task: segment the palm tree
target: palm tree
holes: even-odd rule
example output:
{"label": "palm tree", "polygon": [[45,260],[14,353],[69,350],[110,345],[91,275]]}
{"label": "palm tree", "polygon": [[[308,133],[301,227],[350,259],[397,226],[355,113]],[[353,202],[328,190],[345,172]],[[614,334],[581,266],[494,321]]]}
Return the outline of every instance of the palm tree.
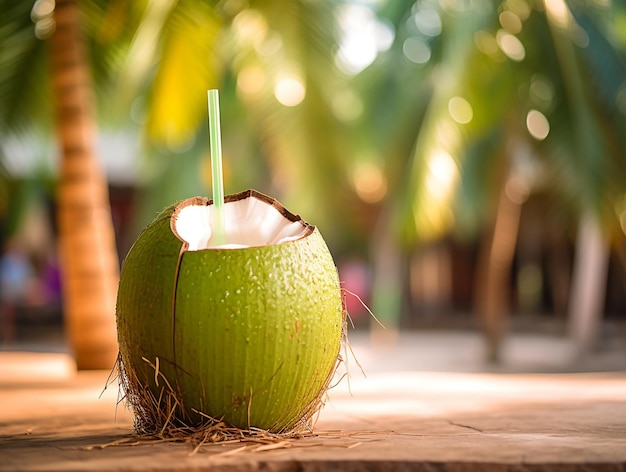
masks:
{"label": "palm tree", "polygon": [[[267,78],[264,94],[247,98],[261,143],[253,157],[267,156],[269,172],[286,177],[269,185],[299,208],[333,207],[342,190],[343,174],[335,168],[342,162],[330,142],[340,134],[333,121],[326,86],[333,80],[324,67],[333,59],[333,11],[331,2],[291,2],[286,8],[267,1],[252,2],[250,8],[229,10],[227,5],[194,0],[137,3],[61,0],[55,3],[39,0],[32,11],[36,34],[50,43],[53,108],[62,155],[57,196],[60,250],[63,273],[66,325],[79,368],[111,367],[116,353],[114,315],[114,303],[118,269],[108,201],[106,181],[96,162],[94,142],[96,134],[95,95],[89,75],[89,61],[83,34],[89,33],[94,70],[101,74],[122,65],[117,87],[99,85],[96,92],[115,92],[115,100],[108,100],[107,115],[119,118],[119,111],[142,98],[147,105],[145,111],[146,144],[153,150],[184,148],[205,131],[205,90],[229,83],[228,77],[239,78],[255,62]],[[46,110],[47,96],[39,67],[47,53],[43,43],[33,36],[28,7],[8,1],[1,4],[9,14],[2,40],[15,43],[16,53],[4,57],[5,70],[0,84],[3,95],[3,122],[18,130],[33,116],[33,110]],[[305,97],[301,107],[284,107],[274,98],[273,87],[286,78],[289,84],[304,87]],[[109,41],[109,58],[96,46],[102,41]],[[283,57],[267,60],[272,48]],[[27,98],[35,96],[42,99],[31,104]],[[323,132],[315,129],[324,124]]]}
{"label": "palm tree", "polygon": [[[96,125],[93,94],[80,13],[74,0],[59,0],[55,2],[38,1],[32,8],[23,2],[2,2],[2,10],[8,13],[2,36],[4,47],[2,86],[3,106],[3,124],[19,133],[27,128],[28,116],[42,118],[47,110],[54,117],[61,154],[57,199],[60,261],[63,275],[64,313],[69,341],[79,369],[112,368],[117,355],[114,309],[118,274],[118,261],[110,212],[107,182],[95,156]],[[41,64],[46,55],[49,59],[49,81]]]}
{"label": "palm tree", "polygon": [[59,234],[59,255],[63,273],[64,313],[69,337],[79,369],[113,367],[117,354],[116,333],[114,311],[119,271],[117,252],[110,210],[107,181],[95,155],[96,123],[93,108],[94,101],[84,41],[82,37],[80,13],[74,0],[56,0],[54,12],[55,31],[50,38],[50,62],[54,100],[54,111],[62,157],[56,198]]}
{"label": "palm tree", "polygon": [[[250,2],[245,8],[218,4],[214,7],[202,1],[170,2],[167,11],[154,12],[148,8],[135,35],[120,82],[124,96],[134,100],[140,96],[145,104],[146,141],[154,153],[164,153],[170,167],[180,169],[187,165],[198,166],[192,159],[176,156],[176,148],[189,146],[202,159],[207,159],[206,112],[206,89],[220,87],[227,191],[243,190],[239,186],[256,185],[314,220],[332,240],[340,221],[345,221],[356,201],[346,182],[345,160],[347,145],[344,136],[345,127],[332,111],[332,103],[344,80],[333,63],[337,40],[336,34],[335,3],[331,1],[315,2],[297,1],[284,5],[269,1]],[[294,93],[296,102],[281,103],[275,92],[282,86],[284,94]],[[337,200],[344,202],[343,213],[334,212]],[[147,29],[157,34],[159,41],[152,42]],[[158,206],[168,202],[160,201],[149,206]]]}
{"label": "palm tree", "polygon": [[[598,9],[591,6],[585,9],[562,2],[545,2],[548,23],[561,69],[565,78],[564,86],[571,117],[571,130],[574,137],[570,151],[575,168],[580,174],[590,176],[585,183],[587,191],[580,191],[580,216],[575,270],[570,302],[570,333],[576,344],[577,354],[583,356],[594,347],[598,339],[607,275],[611,238],[620,231],[615,207],[622,197],[626,183],[622,153],[626,142],[623,137],[624,119],[615,108],[621,85],[626,78],[626,67],[623,62],[626,45],[613,42],[614,15],[620,14],[619,4],[609,4],[608,8]],[[580,53],[576,43],[588,46]],[[578,35],[571,39],[571,32]]]}
{"label": "palm tree", "polygon": [[[484,8],[463,8],[461,3],[390,2],[380,14],[396,26],[396,40],[391,50],[352,82],[365,105],[362,119],[348,123],[339,120],[336,105],[348,86],[333,62],[337,46],[336,3],[299,1],[284,5],[258,0],[243,8],[231,2],[213,4],[197,0],[133,3],[122,0],[102,6],[96,1],[83,1],[86,31],[102,36],[116,28],[102,28],[102,21],[121,29],[109,60],[123,67],[113,103],[117,110],[144,103],[146,140],[152,153],[164,155],[173,171],[198,165],[175,151],[190,147],[196,156],[206,157],[205,90],[219,86],[227,106],[223,107],[227,185],[258,185],[309,217],[333,240],[351,247],[375,226],[374,259],[382,263],[379,280],[384,281],[385,311],[398,312],[405,251],[448,231],[454,223],[459,231],[475,234],[488,224],[492,228],[478,279],[486,281],[481,297],[492,358],[497,358],[504,329],[508,283],[521,204],[537,179],[524,173],[528,159],[556,184],[549,190],[561,208],[579,208],[575,213],[595,215],[586,219],[606,234],[616,227],[615,206],[623,191],[623,167],[619,163],[624,121],[614,107],[623,78],[623,48],[609,32],[614,5],[569,9],[565,28],[550,12],[554,2],[539,10],[524,2],[485,3]],[[24,64],[35,67],[46,54],[43,42],[21,32],[31,27],[22,2],[5,2],[9,20],[0,34],[21,47],[5,49],[0,85],[3,102],[3,123],[22,124],[20,104],[44,114],[46,93],[28,94],[23,90],[41,90]],[[385,200],[367,203],[356,198],[351,174],[363,158],[385,172],[388,191]],[[86,157],[79,166],[90,185],[96,214],[105,215],[101,176]],[[533,109],[550,122],[549,136],[541,141],[530,136],[525,122]],[[90,134],[90,106],[58,114],[60,119],[75,119]],[[583,49],[571,45],[572,37],[579,42],[585,33],[590,45]],[[58,1],[57,13],[73,6],[71,0]],[[64,19],[51,41],[63,39]],[[101,56],[94,54],[95,72],[102,72]],[[196,167],[193,187],[202,187]],[[69,163],[64,177],[76,176]],[[179,178],[180,172],[169,172],[169,181]],[[70,221],[62,230],[80,228]],[[64,148],[75,151],[71,140]],[[91,101],[89,92],[79,96]],[[581,140],[572,145],[571,135]]]}
{"label": "palm tree", "polygon": [[[280,197],[307,214],[317,214],[315,207],[322,207],[322,224],[332,232],[352,214],[380,214],[375,246],[385,270],[379,270],[388,312],[397,312],[402,296],[392,291],[401,287],[402,253],[418,242],[434,239],[456,225],[457,231],[471,233],[490,227],[477,277],[480,292],[476,296],[488,339],[488,357],[497,360],[504,332],[510,277],[521,208],[533,186],[540,185],[536,171],[555,184],[548,191],[558,208],[575,208],[574,215],[591,213],[607,232],[616,225],[614,206],[622,194],[623,166],[619,165],[623,119],[607,120],[624,77],[619,46],[607,31],[612,27],[610,9],[618,6],[573,8],[553,1],[540,8],[528,2],[484,2],[483,8],[466,7],[463,3],[393,2],[380,13],[396,26],[396,46],[354,81],[366,103],[362,119],[351,126],[340,122],[331,110],[333,92],[347,86],[331,61],[336,45],[333,3],[290,2],[288,7],[258,0],[243,10],[203,9],[193,2],[165,3],[164,11],[145,10],[164,35],[144,69],[148,72],[161,59],[148,100],[147,124],[152,141],[198,139],[199,97],[206,83],[215,83],[224,76],[225,95],[235,112],[225,117],[225,129],[235,129],[247,120],[246,128],[254,130],[245,147],[254,160],[232,155],[232,166],[256,168]],[[386,172],[389,191],[384,203],[364,204],[355,197],[350,178],[355,159],[346,158],[346,154],[365,155]],[[230,61],[222,62],[216,48],[195,48],[203,53],[176,61],[167,57],[185,52],[184,31],[201,31],[220,40]],[[298,106],[279,105],[274,92],[282,78],[307,91]],[[537,118],[551,127],[547,136],[531,135],[529,120]],[[223,74],[207,75],[198,56],[208,57]],[[566,23],[559,23],[551,11],[556,7],[568,13]],[[373,224],[370,216],[352,227],[354,234]],[[206,77],[204,83],[187,85],[185,79],[195,74]],[[572,44],[585,36],[593,40],[585,49]],[[183,105],[171,109],[172,95]],[[138,31],[135,45],[148,36]],[[425,49],[432,59],[422,61]],[[569,136],[582,139],[575,146]],[[602,90],[610,99],[592,92]],[[254,158],[268,163],[259,167]],[[243,136],[237,129],[231,136]],[[603,57],[603,65],[593,59]]]}
{"label": "palm tree", "polygon": [[[499,358],[509,300],[509,280],[515,249],[521,207],[529,194],[542,184],[539,176],[551,184],[546,188],[557,208],[574,210],[585,221],[578,247],[589,248],[585,241],[595,241],[596,255],[586,260],[599,261],[606,257],[607,235],[619,233],[614,206],[623,198],[625,173],[622,161],[624,117],[616,111],[615,101],[626,75],[622,62],[624,47],[614,33],[617,5],[571,7],[561,1],[547,2],[541,9],[528,2],[483,3],[482,7],[426,2],[408,3],[400,14],[391,7],[381,13],[394,22],[397,30],[395,47],[366,73],[375,79],[395,60],[394,74],[404,77],[404,86],[388,87],[389,78],[367,86],[379,88],[372,96],[386,96],[386,103],[375,103],[371,114],[393,117],[394,128],[415,130],[410,162],[397,157],[395,167],[403,168],[406,178],[397,186],[405,190],[389,197],[388,205],[397,216],[393,231],[395,241],[403,243],[407,252],[414,243],[428,241],[450,231],[454,224],[457,234],[472,233],[490,225],[476,279],[478,310],[483,320],[490,360]],[[606,262],[595,262],[594,287],[575,275],[580,282],[570,293],[586,298],[584,303],[573,299],[571,319],[575,331],[593,333],[593,320],[578,328],[582,309],[587,319],[597,320]],[[411,116],[386,112],[386,104],[396,105],[400,97],[414,94],[415,113]],[[440,35],[418,27],[427,16],[440,18]],[[533,137],[531,118],[550,128],[546,136]],[[419,64],[411,65],[393,58],[403,54]],[[579,288],[584,285],[595,290],[595,298]],[[588,333],[578,342],[590,345]],[[395,156],[382,148],[390,160]],[[423,60],[425,50],[431,60]],[[412,80],[406,70],[413,69]]]}

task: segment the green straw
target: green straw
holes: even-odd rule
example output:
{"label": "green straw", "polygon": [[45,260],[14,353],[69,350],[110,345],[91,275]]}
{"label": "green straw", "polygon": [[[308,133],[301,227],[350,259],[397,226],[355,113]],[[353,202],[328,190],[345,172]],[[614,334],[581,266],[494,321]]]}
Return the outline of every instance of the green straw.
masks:
{"label": "green straw", "polygon": [[214,215],[212,224],[213,228],[213,241],[215,246],[225,244],[226,240],[225,227],[224,198],[224,193],[220,126],[219,95],[217,89],[212,89],[207,91],[208,101],[209,127],[212,180],[212,184]]}

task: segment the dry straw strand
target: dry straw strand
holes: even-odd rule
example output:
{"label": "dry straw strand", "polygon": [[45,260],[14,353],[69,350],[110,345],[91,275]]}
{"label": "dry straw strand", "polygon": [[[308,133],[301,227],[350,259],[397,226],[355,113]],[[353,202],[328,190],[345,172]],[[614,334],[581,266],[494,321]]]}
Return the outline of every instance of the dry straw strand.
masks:
{"label": "dry straw strand", "polygon": [[[139,380],[135,371],[124,363],[120,354],[114,369],[123,395],[121,396],[131,408],[134,414],[134,425],[136,433],[141,437],[154,440],[182,442],[190,442],[194,447],[191,454],[195,454],[206,444],[219,443],[223,444],[249,442],[261,444],[257,452],[292,446],[289,441],[316,436],[313,432],[313,428],[327,399],[327,391],[337,385],[344,378],[349,376],[347,360],[349,353],[363,373],[363,369],[356,357],[348,340],[347,331],[347,322],[348,314],[344,304],[344,316],[341,337],[344,354],[339,350],[335,364],[331,370],[318,396],[307,406],[301,419],[293,428],[287,431],[272,432],[252,426],[248,420],[248,429],[242,429],[226,424],[222,418],[215,418],[201,411],[192,410],[201,420],[194,423],[187,417],[178,393],[160,369],[161,361],[157,356],[153,362],[142,356],[143,361],[154,370],[154,383],[160,391],[156,397],[150,387]],[[244,451],[245,447],[223,453],[218,456],[228,455]],[[251,390],[248,407],[250,411],[253,393]],[[340,374],[338,368],[343,365],[345,373]],[[112,382],[110,377],[107,381],[107,386]],[[332,380],[339,377],[337,381]]]}

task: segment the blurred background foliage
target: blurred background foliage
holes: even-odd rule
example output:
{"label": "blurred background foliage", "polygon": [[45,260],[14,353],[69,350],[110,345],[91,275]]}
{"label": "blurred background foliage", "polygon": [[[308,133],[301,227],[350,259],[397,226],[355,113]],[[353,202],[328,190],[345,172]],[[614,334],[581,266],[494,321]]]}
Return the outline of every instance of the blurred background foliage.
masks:
{"label": "blurred background foliage", "polygon": [[[591,222],[617,262],[619,292],[624,284],[626,206],[626,4],[620,0],[297,0],[286,2],[263,0],[78,0],[87,36],[99,119],[99,152],[109,177],[121,259],[141,228],[165,205],[193,194],[210,195],[206,89],[220,88],[226,193],[253,188],[271,195],[321,229],[338,261],[360,260],[372,278],[374,300],[364,291],[362,296],[389,326],[399,324],[399,315],[428,302],[428,286],[444,298],[456,291],[456,301],[438,301],[446,310],[471,310],[484,298],[503,296],[495,311],[505,312],[529,290],[543,298],[530,309],[558,311],[572,294],[559,295],[558,286],[573,284],[574,253],[580,221]],[[0,214],[5,239],[18,230],[20,216],[36,197],[54,202],[56,156],[45,39],[52,33],[54,0],[20,1],[0,0]],[[543,256],[523,254],[524,239],[540,238]],[[544,261],[556,247],[567,253],[557,270]],[[435,253],[440,273],[447,266],[444,276],[435,274],[426,261]],[[537,269],[522,288],[524,265]],[[624,317],[625,300],[618,297],[612,306]],[[558,283],[549,271],[570,273]],[[507,220],[508,231],[498,232],[498,222]]]}

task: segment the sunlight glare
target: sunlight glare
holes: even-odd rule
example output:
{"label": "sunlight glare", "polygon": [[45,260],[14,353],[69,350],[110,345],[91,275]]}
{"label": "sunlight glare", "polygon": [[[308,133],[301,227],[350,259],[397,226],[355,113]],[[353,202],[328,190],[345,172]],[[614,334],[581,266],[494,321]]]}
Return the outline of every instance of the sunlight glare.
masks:
{"label": "sunlight glare", "polygon": [[306,93],[305,85],[298,79],[294,77],[286,77],[278,80],[274,88],[274,94],[276,99],[284,106],[291,107],[299,105],[304,100]]}
{"label": "sunlight glare", "polygon": [[527,115],[526,122],[527,128],[529,132],[535,139],[540,140],[544,140],[548,136],[550,129],[549,121],[544,114],[537,110],[534,109],[529,111]]}
{"label": "sunlight glare", "polygon": [[339,14],[339,23],[341,31],[341,36],[339,48],[335,58],[336,65],[345,73],[351,75],[357,74],[374,62],[380,52],[385,51],[390,48],[394,38],[394,32],[391,25],[381,21],[371,9],[364,5],[352,4],[343,7]]}
{"label": "sunlight glare", "polygon": [[478,30],[474,35],[474,42],[479,51],[495,60],[503,60],[502,54],[495,39],[492,34],[484,30]]}
{"label": "sunlight glare", "polygon": [[551,83],[548,79],[540,75],[537,74],[532,77],[529,91],[532,99],[536,102],[545,105],[550,105],[553,99],[554,95],[554,89]]}
{"label": "sunlight glare", "polygon": [[522,22],[518,15],[508,9],[499,14],[499,21],[503,29],[512,34],[519,34],[522,30]]}
{"label": "sunlight glare", "polygon": [[259,47],[267,35],[268,26],[264,16],[258,11],[251,8],[247,8],[239,13],[233,20],[232,23],[233,30],[237,38],[242,42],[247,42]]}
{"label": "sunlight glare", "polygon": [[500,48],[504,53],[508,57],[512,60],[519,62],[524,59],[526,54],[524,46],[517,37],[501,29],[496,33],[496,40]]}
{"label": "sunlight glare", "polygon": [[255,48],[260,56],[265,59],[269,62],[279,56],[283,49],[283,40],[279,33],[274,32],[267,35],[267,37],[261,42],[255,45]]}
{"label": "sunlight glare", "polygon": [[531,8],[528,3],[524,0],[506,0],[505,5],[504,3],[505,8],[509,10],[519,17],[522,21],[526,20],[529,16],[531,12]]}
{"label": "sunlight glare", "polygon": [[453,158],[445,150],[437,150],[430,158],[427,163],[428,170],[428,174],[426,183],[426,187],[430,195],[437,200],[441,200],[447,196],[458,174],[458,168]]}
{"label": "sunlight glare", "polygon": [[588,47],[590,43],[590,39],[587,33],[581,26],[576,23],[572,23],[570,30],[570,36],[573,42],[578,46],[582,48]]}
{"label": "sunlight glare", "polygon": [[258,66],[247,66],[237,75],[237,90],[242,96],[249,97],[254,97],[259,95],[265,86],[266,80],[266,75],[262,68]]}
{"label": "sunlight glare", "polygon": [[472,121],[473,117],[473,109],[470,103],[465,99],[461,97],[455,96],[450,99],[448,103],[448,110],[453,120],[460,124],[466,124]]}
{"label": "sunlight glare", "polygon": [[435,37],[441,34],[442,30],[442,23],[440,15],[435,9],[429,8],[420,8],[413,17],[413,20],[417,28],[424,36]]}
{"label": "sunlight glare", "polygon": [[55,0],[37,0],[33,6],[31,12],[31,19],[35,24],[35,35],[38,39],[43,40],[47,39],[56,30],[56,22],[54,18]]}
{"label": "sunlight glare", "polygon": [[413,36],[406,39],[403,44],[403,52],[406,57],[412,62],[418,64],[423,64],[429,61],[431,56],[431,49],[425,42],[420,39]]}
{"label": "sunlight glare", "polygon": [[373,163],[360,163],[355,170],[353,176],[353,182],[355,190],[360,199],[367,203],[375,203],[383,199],[387,192],[387,181],[381,169]]}
{"label": "sunlight glare", "polygon": [[545,5],[547,14],[549,20],[558,27],[565,29],[567,29],[569,25],[570,21],[570,13],[567,5],[564,0],[544,0]]}
{"label": "sunlight glare", "polygon": [[55,0],[37,0],[34,4],[31,11],[31,18],[33,21],[37,21],[53,14],[55,7]]}
{"label": "sunlight glare", "polygon": [[512,202],[518,205],[521,205],[526,202],[530,194],[530,187],[528,182],[523,176],[519,175],[512,175],[507,181],[505,185],[505,193],[508,199]]}

